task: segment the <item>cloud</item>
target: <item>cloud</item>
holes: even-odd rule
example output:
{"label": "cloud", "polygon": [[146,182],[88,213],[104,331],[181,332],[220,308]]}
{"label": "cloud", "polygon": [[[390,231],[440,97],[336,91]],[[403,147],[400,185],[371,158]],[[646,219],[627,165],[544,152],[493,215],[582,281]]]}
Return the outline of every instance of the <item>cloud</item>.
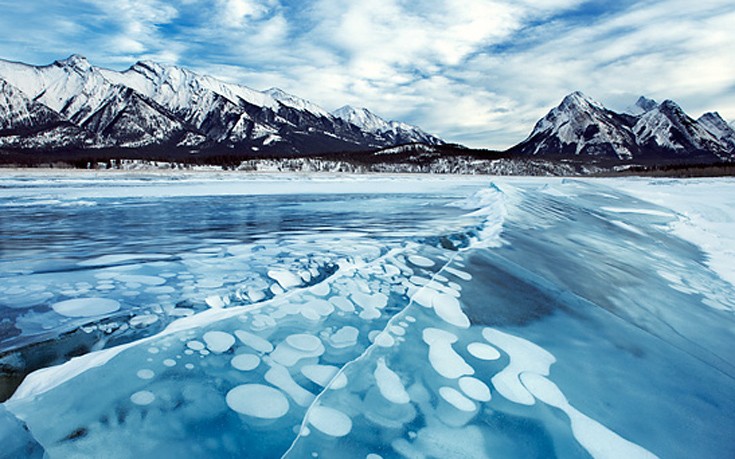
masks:
{"label": "cloud", "polygon": [[726,118],[735,119],[735,54],[728,52],[734,39],[735,7],[725,0],[694,2],[680,0],[603,2],[599,0],[428,0],[420,2],[401,0],[350,1],[346,0],[187,0],[142,0],[57,2],[50,0],[27,2],[0,0],[0,53],[7,58],[42,64],[78,51],[96,63],[121,69],[142,58],[178,64],[261,89],[276,86],[334,110],[345,103],[368,107],[382,116],[414,123],[449,140],[476,146],[503,148],[523,139],[538,119],[570,92],[578,89],[618,110],[633,102],[639,94],[676,100],[695,116],[706,110],[719,110]]}

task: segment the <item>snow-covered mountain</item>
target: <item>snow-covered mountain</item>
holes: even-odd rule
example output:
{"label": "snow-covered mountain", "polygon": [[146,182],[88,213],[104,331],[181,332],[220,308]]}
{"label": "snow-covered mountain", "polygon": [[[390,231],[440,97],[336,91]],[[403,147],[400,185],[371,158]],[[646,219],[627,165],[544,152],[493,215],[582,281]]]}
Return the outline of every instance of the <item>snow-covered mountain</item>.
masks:
{"label": "snow-covered mountain", "polygon": [[730,153],[735,153],[735,129],[722,118],[718,112],[708,112],[701,116],[697,121],[702,126],[723,144],[729,147]]}
{"label": "snow-covered mountain", "polygon": [[366,108],[358,108],[347,105],[331,113],[333,115],[359,127],[366,131],[381,137],[387,142],[395,144],[420,143],[431,145],[440,145],[446,143],[442,140],[423,131],[419,127],[396,121],[388,121],[371,112]]}
{"label": "snow-covered mountain", "polygon": [[623,112],[632,115],[637,116],[641,115],[646,112],[653,109],[659,105],[655,100],[648,98],[644,96],[640,96],[635,104],[625,109]]}
{"label": "snow-covered mountain", "polygon": [[614,157],[623,160],[631,159],[637,151],[635,138],[627,125],[627,119],[605,108],[599,103],[579,92],[574,92],[564,98],[560,105],[549,112],[545,117],[538,121],[528,139],[514,148],[519,152],[525,154],[547,156],[593,156]]}
{"label": "snow-covered mountain", "polygon": [[656,152],[663,153],[673,153],[677,155],[699,155],[710,153],[723,158],[727,155],[727,150],[722,143],[709,132],[706,128],[690,117],[674,102],[670,100],[666,100],[654,108],[642,114],[632,128],[635,134],[642,153]]}
{"label": "snow-covered mountain", "polygon": [[616,113],[578,91],[565,97],[562,102],[537,123],[527,139],[512,148],[508,152],[524,155],[610,161],[714,161],[735,159],[733,144],[735,137],[731,128],[718,115],[708,114],[697,120],[692,119],[673,101],[667,100],[659,104],[651,99],[641,97],[623,113]]}
{"label": "snow-covered mountain", "polygon": [[[72,147],[101,148],[181,147],[191,150],[219,150],[238,153],[249,152],[266,152],[288,156],[323,152],[361,150],[394,146],[401,142],[416,142],[415,136],[404,135],[404,131],[421,134],[435,143],[442,141],[411,126],[392,122],[393,134],[372,131],[333,115],[317,105],[276,88],[260,91],[223,81],[178,67],[146,61],[137,63],[122,72],[92,66],[84,57],[75,55],[43,67],[0,60],[1,98],[14,110],[6,109],[0,112],[0,126],[27,124],[21,143],[16,132],[4,127],[0,134],[0,146],[16,148],[36,148],[55,149]],[[46,128],[51,125],[64,126],[65,132],[55,135]]]}

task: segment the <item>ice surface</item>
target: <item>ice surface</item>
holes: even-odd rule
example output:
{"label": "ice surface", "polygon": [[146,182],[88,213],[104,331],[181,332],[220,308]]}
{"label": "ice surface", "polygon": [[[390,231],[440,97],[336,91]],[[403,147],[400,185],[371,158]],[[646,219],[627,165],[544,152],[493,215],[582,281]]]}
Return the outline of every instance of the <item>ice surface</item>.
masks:
{"label": "ice surface", "polygon": [[[75,178],[8,176],[0,177],[0,204],[9,216],[0,222],[0,375],[6,388],[21,384],[0,411],[0,438],[19,438],[14,445],[60,457],[198,457],[733,457],[734,363],[732,352],[735,287],[728,281],[734,186],[731,181],[574,180],[560,179],[445,179],[305,177],[299,182],[263,177],[234,180],[228,176],[210,178],[122,177],[123,183],[82,175]],[[69,300],[89,312],[91,299],[117,302],[117,308],[92,315],[60,315],[54,306]],[[65,206],[78,200],[97,204]]]}

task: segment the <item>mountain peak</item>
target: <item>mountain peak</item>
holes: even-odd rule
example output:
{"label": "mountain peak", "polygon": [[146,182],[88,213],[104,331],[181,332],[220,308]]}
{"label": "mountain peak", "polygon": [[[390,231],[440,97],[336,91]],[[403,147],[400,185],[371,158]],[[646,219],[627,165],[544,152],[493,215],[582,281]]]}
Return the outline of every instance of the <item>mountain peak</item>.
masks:
{"label": "mountain peak", "polygon": [[73,54],[65,59],[56,61],[56,64],[63,67],[67,67],[75,69],[81,71],[85,71],[90,70],[92,66],[85,57],[78,54]]}
{"label": "mountain peak", "polygon": [[589,97],[580,91],[576,91],[565,96],[558,108],[562,110],[571,110],[576,111],[581,109],[585,110],[593,107],[599,109],[605,109],[600,103]]}
{"label": "mountain peak", "polygon": [[638,107],[644,111],[648,111],[655,108],[659,105],[655,100],[648,98],[644,96],[640,96],[636,102],[634,106]]}

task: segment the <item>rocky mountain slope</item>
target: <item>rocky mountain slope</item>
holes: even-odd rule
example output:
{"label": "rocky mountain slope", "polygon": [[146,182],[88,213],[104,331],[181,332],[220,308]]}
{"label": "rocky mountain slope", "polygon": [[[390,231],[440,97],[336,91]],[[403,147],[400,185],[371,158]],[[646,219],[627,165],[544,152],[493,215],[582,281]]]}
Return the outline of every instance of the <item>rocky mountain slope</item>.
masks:
{"label": "rocky mountain slope", "polygon": [[429,145],[440,145],[445,143],[443,140],[427,133],[415,126],[396,121],[387,121],[365,108],[357,108],[350,106],[345,106],[331,113],[335,116],[359,127],[366,131],[384,139],[387,142],[396,145],[412,143],[421,143]]}
{"label": "rocky mountain slope", "polygon": [[123,72],[94,67],[82,56],[75,55],[46,66],[36,66],[0,60],[0,100],[4,104],[0,117],[0,147],[23,150],[44,149],[168,148],[196,151],[209,151],[266,153],[290,156],[337,151],[363,150],[394,146],[402,142],[425,141],[434,144],[443,142],[412,126],[394,122],[382,122],[389,127],[384,130],[365,129],[310,102],[274,88],[262,92],[176,67],[150,62],[139,62]]}
{"label": "rocky mountain slope", "polygon": [[705,162],[730,161],[735,159],[735,132],[717,113],[709,113],[696,120],[687,115],[675,102],[668,100],[661,103],[642,97],[624,113],[616,113],[578,91],[565,97],[562,102],[537,123],[528,138],[507,151],[512,154],[560,159],[572,159],[596,162]]}

